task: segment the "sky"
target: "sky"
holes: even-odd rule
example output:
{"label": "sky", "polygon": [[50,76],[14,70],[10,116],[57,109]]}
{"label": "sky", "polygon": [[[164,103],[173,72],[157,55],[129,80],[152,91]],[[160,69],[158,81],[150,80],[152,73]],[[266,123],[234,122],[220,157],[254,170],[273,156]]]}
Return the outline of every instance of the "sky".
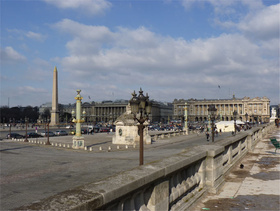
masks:
{"label": "sky", "polygon": [[76,89],[82,89],[83,102],[124,99],[129,101],[132,92],[142,90],[156,101],[171,102],[175,99],[231,99],[234,93],[237,98],[250,97],[268,97],[273,105],[280,103],[279,50],[280,5],[279,0],[66,0],[1,0],[1,75],[1,99],[0,106],[39,106],[44,103],[51,102],[52,96],[53,70],[56,65],[58,72],[58,97],[61,104],[75,103]]}

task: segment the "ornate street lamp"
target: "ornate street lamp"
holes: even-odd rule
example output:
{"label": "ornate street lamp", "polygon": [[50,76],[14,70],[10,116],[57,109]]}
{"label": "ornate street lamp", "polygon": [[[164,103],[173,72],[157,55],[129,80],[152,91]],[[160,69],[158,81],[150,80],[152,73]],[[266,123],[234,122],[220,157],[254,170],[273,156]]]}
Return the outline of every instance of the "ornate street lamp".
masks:
{"label": "ornate street lamp", "polygon": [[85,122],[87,118],[86,117],[86,112],[87,111],[83,110],[82,115],[82,120]]}
{"label": "ornate street lamp", "polygon": [[50,141],[49,140],[49,126],[50,120],[48,117],[47,122],[48,129],[47,136],[47,140],[46,145],[51,145]]}
{"label": "ornate street lamp", "polygon": [[237,111],[235,111],[233,112],[234,122],[234,134],[236,134],[236,119],[238,114]]}
{"label": "ornate street lamp", "polygon": [[245,115],[246,123],[248,120],[248,113],[246,113]]}
{"label": "ornate street lamp", "polygon": [[210,105],[208,109],[209,115],[210,113],[210,117],[212,124],[212,142],[214,142],[214,125],[215,117],[217,109],[216,110],[215,105]]}
{"label": "ornate street lamp", "polygon": [[27,131],[28,119],[29,118],[25,117],[26,129],[25,139],[24,142],[28,142],[27,135]]}
{"label": "ornate street lamp", "polygon": [[246,122],[246,129],[248,129],[248,125],[247,127],[248,121],[248,113],[245,114]]}
{"label": "ornate street lamp", "polygon": [[[77,96],[75,98],[76,102],[76,118],[73,118],[72,122],[76,123],[76,132],[74,137],[73,138],[73,145],[72,147],[76,149],[80,148],[84,148],[84,137],[81,136],[81,123],[85,122],[84,121],[84,118],[81,118],[82,114],[81,110],[81,106],[83,97],[80,94],[81,90],[77,90]],[[72,111],[72,114],[75,114],[75,112]]]}
{"label": "ornate street lamp", "polygon": [[255,116],[253,115],[252,115],[252,121],[254,127]]}
{"label": "ornate street lamp", "polygon": [[[152,103],[149,101],[149,97],[147,92],[146,98],[143,94],[143,92],[141,88],[140,89],[138,97],[137,96],[135,92],[135,90],[132,94],[132,96],[133,96],[129,102],[130,102],[131,109],[131,113],[134,114],[134,120],[137,120],[139,124],[138,126],[140,135],[140,139],[139,158],[139,165],[143,165],[143,155],[144,153],[143,138],[144,122],[148,120],[148,116],[151,112],[152,107]],[[139,119],[135,116],[140,113],[140,117]]]}
{"label": "ornate street lamp", "polygon": [[11,125],[12,121],[10,117],[9,122],[9,139],[11,139]]}

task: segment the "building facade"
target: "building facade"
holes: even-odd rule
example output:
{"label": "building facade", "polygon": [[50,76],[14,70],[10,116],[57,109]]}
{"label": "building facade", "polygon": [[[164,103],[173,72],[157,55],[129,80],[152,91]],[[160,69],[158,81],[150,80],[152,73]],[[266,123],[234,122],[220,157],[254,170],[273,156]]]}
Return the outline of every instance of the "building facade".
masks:
{"label": "building facade", "polygon": [[[83,117],[85,119],[85,123],[90,124],[96,124],[97,122],[101,122],[108,123],[112,124],[120,115],[126,111],[126,107],[128,103],[128,101],[124,100],[120,100],[116,101],[107,101],[97,102],[91,101],[93,102],[86,102],[82,103],[82,112],[84,112]],[[70,115],[73,109],[75,112],[75,104],[71,104],[71,105],[64,106],[64,112],[70,113]]]}
{"label": "building facade", "polygon": [[[102,123],[106,123],[113,124],[119,116],[126,112],[126,107],[130,101],[126,100],[117,100],[115,101],[90,102],[82,103],[82,112],[86,111],[84,116],[85,120],[85,123],[91,124]],[[152,101],[152,111],[149,116],[150,122],[160,122],[165,123],[172,117],[173,113],[173,103],[164,103]],[[63,112],[71,114],[72,110],[76,111],[75,110],[75,104],[71,104],[67,105],[63,105]]]}
{"label": "building facade", "polygon": [[173,109],[174,116],[172,117],[176,120],[183,120],[184,118],[185,109],[187,109],[187,122],[201,122],[208,121],[209,119],[208,109],[210,105],[214,105],[217,110],[216,115],[216,119],[222,121],[228,121],[233,120],[233,112],[237,110],[238,117],[236,118],[242,121],[259,122],[269,122],[270,114],[270,100],[266,97],[258,98],[260,97],[251,98],[247,97],[241,98],[236,98],[233,94],[233,98],[229,99],[205,99],[201,100],[193,99],[186,100],[182,99],[178,100],[176,98],[173,102]]}
{"label": "building facade", "polygon": [[150,121],[154,123],[168,123],[171,119],[173,115],[173,104],[171,103],[164,103],[160,102],[152,101],[152,111],[150,115],[149,116]]}

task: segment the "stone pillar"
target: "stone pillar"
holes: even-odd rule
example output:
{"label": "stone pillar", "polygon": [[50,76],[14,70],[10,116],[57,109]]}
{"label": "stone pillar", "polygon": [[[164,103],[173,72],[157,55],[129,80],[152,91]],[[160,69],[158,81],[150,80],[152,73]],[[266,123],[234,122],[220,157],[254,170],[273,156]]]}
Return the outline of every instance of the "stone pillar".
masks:
{"label": "stone pillar", "polygon": [[152,211],[161,210],[168,210],[169,208],[169,181],[164,181],[156,185],[155,186],[153,189],[152,194],[148,202],[147,207],[148,209]]}
{"label": "stone pillar", "polygon": [[55,66],[53,74],[53,82],[52,99],[52,104],[51,117],[51,121],[50,125],[53,126],[58,124],[59,123],[59,119],[58,102],[58,80],[57,73],[57,69]]}
{"label": "stone pillar", "polygon": [[207,152],[206,165],[206,184],[208,187],[209,192],[213,193],[217,193],[217,192],[224,182],[223,162],[223,157],[224,147],[218,146],[213,145]]}

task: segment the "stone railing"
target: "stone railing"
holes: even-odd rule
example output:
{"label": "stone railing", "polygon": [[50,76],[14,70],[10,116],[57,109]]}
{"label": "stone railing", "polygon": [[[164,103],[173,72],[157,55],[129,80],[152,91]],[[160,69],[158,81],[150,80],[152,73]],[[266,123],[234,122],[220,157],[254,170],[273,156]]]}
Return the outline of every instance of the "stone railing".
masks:
{"label": "stone railing", "polygon": [[31,209],[42,210],[185,210],[199,198],[203,193],[208,192],[216,193],[224,182],[224,175],[239,161],[245,156],[247,152],[253,150],[258,141],[268,132],[273,128],[273,125],[267,125],[250,130],[227,139],[218,141],[213,144],[197,146],[187,149],[181,153],[155,162],[150,163],[105,179],[82,187],[66,191],[36,203],[26,206],[17,208],[21,210]]}
{"label": "stone railing", "polygon": [[161,133],[150,135],[153,141],[160,139],[168,138],[176,136],[185,135],[187,135],[186,131],[170,131],[166,132],[166,131]]}

